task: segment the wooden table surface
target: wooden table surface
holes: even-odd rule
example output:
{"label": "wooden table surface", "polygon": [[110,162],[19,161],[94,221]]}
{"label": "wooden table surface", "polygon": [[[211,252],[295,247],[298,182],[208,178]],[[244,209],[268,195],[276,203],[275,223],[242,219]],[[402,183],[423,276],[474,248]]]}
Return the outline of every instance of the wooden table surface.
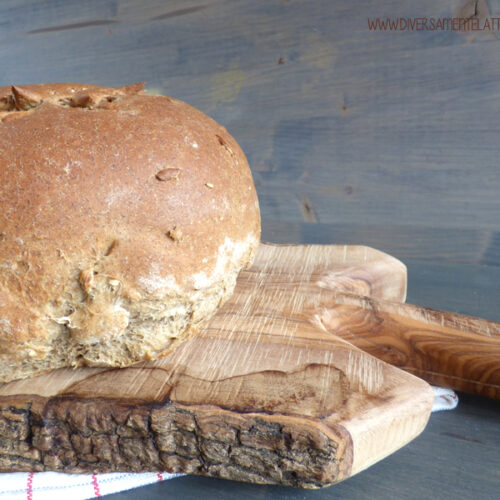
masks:
{"label": "wooden table surface", "polygon": [[[500,31],[463,33],[452,31],[376,32],[368,29],[368,18],[474,16],[474,2],[448,0],[334,2],[330,0],[197,0],[175,1],[147,0],[1,0],[0,5],[0,85],[61,81],[78,81],[115,86],[145,80],[152,91],[166,93],[200,108],[228,128],[246,152],[253,172],[261,204],[264,240],[276,242],[366,244],[393,254],[409,266],[408,302],[500,320]],[[317,492],[251,485],[203,478],[185,477],[110,497],[116,499],[196,498],[355,499],[481,499],[496,498],[500,489],[500,403],[461,394],[458,410],[434,414],[423,434],[401,451],[345,482]],[[479,0],[476,10],[479,16],[500,17],[499,2]]]}

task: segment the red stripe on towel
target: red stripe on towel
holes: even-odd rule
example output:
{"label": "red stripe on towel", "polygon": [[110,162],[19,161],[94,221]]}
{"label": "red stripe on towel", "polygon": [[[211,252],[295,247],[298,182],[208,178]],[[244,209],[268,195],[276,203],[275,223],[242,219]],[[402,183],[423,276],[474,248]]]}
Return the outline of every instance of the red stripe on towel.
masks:
{"label": "red stripe on towel", "polygon": [[96,474],[93,474],[92,477],[92,483],[94,491],[95,497],[99,497],[101,496],[98,482]]}
{"label": "red stripe on towel", "polygon": [[32,472],[30,472],[27,477],[27,485],[26,490],[27,500],[32,500],[33,496],[33,481],[34,473]]}

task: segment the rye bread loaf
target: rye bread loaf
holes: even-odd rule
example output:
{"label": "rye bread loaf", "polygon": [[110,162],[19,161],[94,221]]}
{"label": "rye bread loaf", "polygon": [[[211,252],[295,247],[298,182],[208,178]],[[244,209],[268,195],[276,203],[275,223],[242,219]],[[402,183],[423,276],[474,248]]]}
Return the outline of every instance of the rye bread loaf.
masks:
{"label": "rye bread loaf", "polygon": [[241,148],[224,128],[199,111],[173,98],[145,95],[140,84],[115,89],[81,84],[42,84],[0,88],[0,382],[4,382],[60,367],[89,365],[122,367],[168,353],[202,326],[233,292],[238,271],[251,264],[260,240],[260,220],[258,202],[250,170]]}

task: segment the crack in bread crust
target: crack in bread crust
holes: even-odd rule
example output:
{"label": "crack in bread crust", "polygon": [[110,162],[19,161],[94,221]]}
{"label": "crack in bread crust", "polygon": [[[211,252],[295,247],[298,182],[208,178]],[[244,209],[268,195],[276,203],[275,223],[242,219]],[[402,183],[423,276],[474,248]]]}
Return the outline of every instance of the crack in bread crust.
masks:
{"label": "crack in bread crust", "polygon": [[132,311],[128,325],[119,335],[111,336],[105,340],[99,339],[92,342],[83,342],[73,336],[71,328],[65,323],[54,325],[60,331],[54,334],[52,342],[44,347],[45,355],[40,359],[34,359],[29,356],[0,370],[0,380],[8,375],[10,380],[36,375],[56,368],[86,366],[103,366],[124,367],[136,362],[149,360],[169,354],[179,344],[179,340],[184,341],[200,330],[213,315],[232,294],[238,273],[234,272],[202,293],[196,293],[188,297],[174,297],[160,301],[151,301],[139,308],[136,304],[130,304]]}

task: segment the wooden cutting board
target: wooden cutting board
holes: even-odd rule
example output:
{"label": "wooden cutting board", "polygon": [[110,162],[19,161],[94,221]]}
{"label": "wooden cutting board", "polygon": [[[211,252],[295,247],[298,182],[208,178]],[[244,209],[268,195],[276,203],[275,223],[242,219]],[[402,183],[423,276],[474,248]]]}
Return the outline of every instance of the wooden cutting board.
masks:
{"label": "wooden cutting board", "polygon": [[[234,295],[203,332],[185,342],[179,349],[165,358],[124,369],[85,368],[57,370],[32,379],[0,385],[0,470],[86,472],[167,470],[261,483],[274,483],[307,488],[323,487],[351,476],[405,445],[425,428],[433,401],[432,389],[423,381],[373,357],[345,341],[342,337],[369,342],[369,330],[380,337],[378,344],[395,344],[392,350],[382,348],[383,354],[405,361],[413,357],[407,341],[415,330],[424,337],[436,327],[453,330],[446,322],[421,309],[401,304],[406,295],[406,269],[398,260],[370,248],[355,246],[288,246],[262,245],[253,267],[241,274]],[[407,335],[398,345],[393,333]],[[415,356],[417,368],[423,361]]]}

